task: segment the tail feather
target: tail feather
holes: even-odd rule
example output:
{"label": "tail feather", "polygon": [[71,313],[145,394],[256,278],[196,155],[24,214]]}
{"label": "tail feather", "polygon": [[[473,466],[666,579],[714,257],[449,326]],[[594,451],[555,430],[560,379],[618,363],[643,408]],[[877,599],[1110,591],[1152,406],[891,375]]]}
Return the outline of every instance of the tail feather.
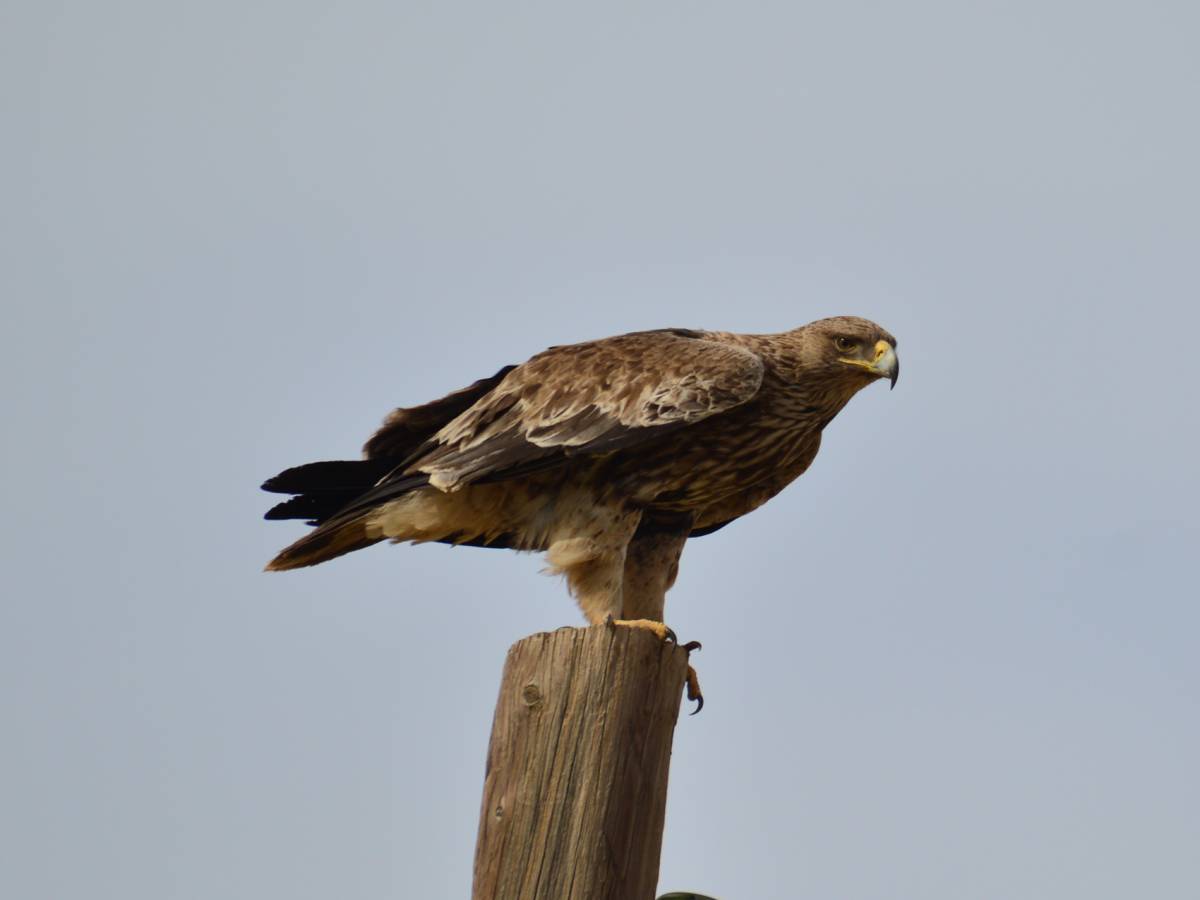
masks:
{"label": "tail feather", "polygon": [[323,461],[290,468],[266,481],[262,486],[265,491],[295,495],[271,508],[264,517],[270,520],[303,519],[317,529],[285,548],[266,567],[270,572],[310,566],[378,542],[380,537],[368,537],[366,523],[379,482],[399,464],[395,458],[353,461]]}
{"label": "tail feather", "polygon": [[402,470],[415,451],[444,426],[496,387],[514,367],[506,366],[492,376],[423,406],[395,410],[364,447],[366,459],[354,461],[322,461],[290,468],[267,480],[262,486],[265,491],[296,495],[272,507],[264,517],[268,519],[302,519],[317,529],[284,550],[266,567],[270,570],[288,569],[315,564],[377,542],[380,538],[366,537],[366,522],[374,508],[429,484],[427,474],[389,474]]}
{"label": "tail feather", "polygon": [[360,514],[349,520],[342,522],[332,521],[298,540],[282,550],[266,566],[266,571],[281,571],[311,566],[350,552],[370,546],[382,540],[382,536],[368,537],[365,515]]}

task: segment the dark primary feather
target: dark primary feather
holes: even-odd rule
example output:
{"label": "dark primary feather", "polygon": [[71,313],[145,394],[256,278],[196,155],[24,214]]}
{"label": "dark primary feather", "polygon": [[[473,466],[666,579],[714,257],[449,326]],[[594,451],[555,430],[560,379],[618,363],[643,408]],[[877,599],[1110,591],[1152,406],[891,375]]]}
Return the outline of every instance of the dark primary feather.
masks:
{"label": "dark primary feather", "polygon": [[298,495],[271,508],[264,517],[269,520],[303,519],[312,524],[317,524],[333,515],[370,488],[396,466],[396,460],[327,461],[312,463],[288,469],[265,482],[261,489],[272,492]]}
{"label": "dark primary feather", "polygon": [[390,471],[389,460],[352,460],[348,461],[326,461],[311,463],[287,469],[263,483],[262,489],[269,492],[294,494],[302,492],[338,492],[348,488],[366,488]]}

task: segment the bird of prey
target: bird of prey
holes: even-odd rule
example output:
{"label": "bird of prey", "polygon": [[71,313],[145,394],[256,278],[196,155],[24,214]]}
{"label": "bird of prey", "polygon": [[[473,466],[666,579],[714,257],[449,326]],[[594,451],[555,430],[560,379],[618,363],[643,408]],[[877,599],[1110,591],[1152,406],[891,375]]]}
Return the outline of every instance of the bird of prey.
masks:
{"label": "bird of prey", "polygon": [[880,326],[858,317],[834,317],[776,334],[756,335],[674,328],[633,333],[550,349],[431,403],[393,411],[365,445],[362,460],[316,462],[289,469],[265,482],[264,490],[296,495],[267,512],[267,519],[304,519],[316,529],[281,551],[266,568],[283,571],[313,565],[384,540],[442,543],[545,552],[550,571],[565,575],[569,589],[591,624],[610,620],[663,622],[664,598],[675,579],[686,539],[709,534],[762,505],[808,468],[818,451],[822,431],[857,391],[878,379],[897,380],[896,340]]}

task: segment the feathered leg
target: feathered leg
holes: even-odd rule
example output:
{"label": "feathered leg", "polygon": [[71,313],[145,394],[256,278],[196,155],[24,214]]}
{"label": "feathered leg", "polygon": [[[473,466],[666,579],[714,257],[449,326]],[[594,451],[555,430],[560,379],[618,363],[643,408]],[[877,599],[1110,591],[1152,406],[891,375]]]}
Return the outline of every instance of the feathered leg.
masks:
{"label": "feathered leg", "polygon": [[664,621],[665,593],[673,586],[678,573],[679,562],[691,525],[690,518],[680,526],[670,529],[655,525],[645,524],[635,533],[626,550],[623,578],[623,617],[627,619],[648,619]]}
{"label": "feathered leg", "polygon": [[[626,549],[623,584],[623,617],[638,622],[662,622],[664,618],[665,596],[676,580],[681,555],[692,526],[691,515],[669,523],[644,520]],[[688,699],[698,703],[695,713],[703,706],[703,699],[695,669],[689,665],[687,676]],[[699,648],[699,642],[685,645],[688,651]]]}
{"label": "feathered leg", "polygon": [[550,573],[565,575],[569,589],[589,622],[598,625],[610,618],[619,618],[622,611],[623,582],[626,548],[637,528],[641,512],[595,505],[577,507],[557,523],[545,557]]}

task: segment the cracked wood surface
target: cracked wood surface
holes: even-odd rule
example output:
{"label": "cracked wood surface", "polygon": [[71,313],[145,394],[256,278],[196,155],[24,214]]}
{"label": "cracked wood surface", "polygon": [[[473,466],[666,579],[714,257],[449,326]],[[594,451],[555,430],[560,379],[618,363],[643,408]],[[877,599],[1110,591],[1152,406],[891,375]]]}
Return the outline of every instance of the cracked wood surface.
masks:
{"label": "cracked wood surface", "polygon": [[489,746],[474,869],[473,900],[653,900],[657,884],[671,747],[687,668],[687,652],[642,629],[599,625],[532,635],[511,646],[507,658]]}

